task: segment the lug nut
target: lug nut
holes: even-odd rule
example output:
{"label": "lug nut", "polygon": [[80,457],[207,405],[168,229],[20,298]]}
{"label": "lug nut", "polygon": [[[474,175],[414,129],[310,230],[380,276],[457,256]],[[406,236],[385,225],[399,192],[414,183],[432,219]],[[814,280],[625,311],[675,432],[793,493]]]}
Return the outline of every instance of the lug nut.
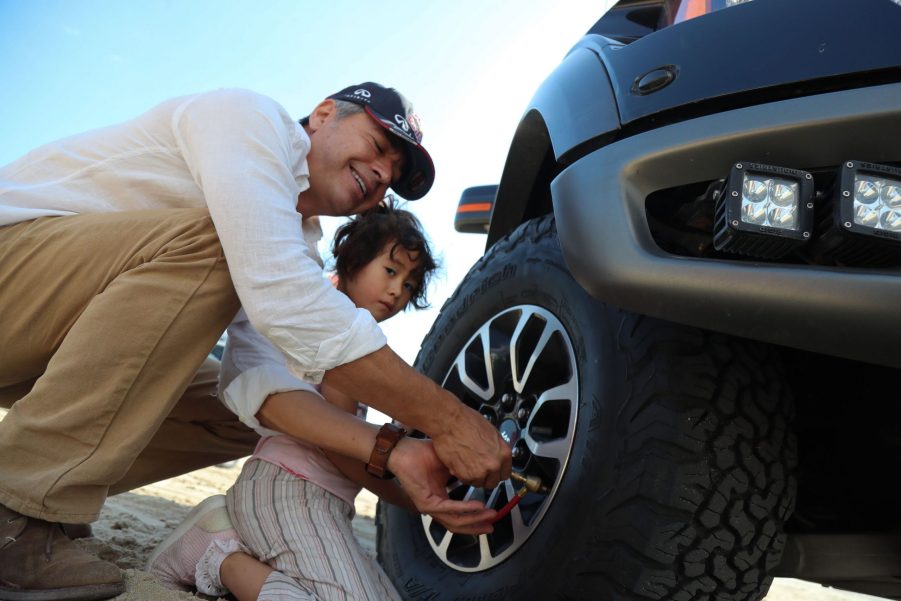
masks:
{"label": "lug nut", "polygon": [[508,409],[512,408],[515,402],[515,397],[510,393],[504,393],[501,398],[501,403],[504,407]]}
{"label": "lug nut", "polygon": [[517,419],[522,420],[528,417],[529,416],[529,412],[526,408],[522,407],[520,407],[517,411],[516,415]]}
{"label": "lug nut", "polygon": [[518,446],[516,446],[511,449],[511,454],[513,459],[518,459],[522,457],[523,453],[522,449]]}

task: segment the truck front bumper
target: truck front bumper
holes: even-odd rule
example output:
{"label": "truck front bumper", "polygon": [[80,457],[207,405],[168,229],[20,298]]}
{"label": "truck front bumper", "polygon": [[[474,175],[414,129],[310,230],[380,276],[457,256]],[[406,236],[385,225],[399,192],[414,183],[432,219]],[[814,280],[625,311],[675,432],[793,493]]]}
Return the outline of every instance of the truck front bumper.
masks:
{"label": "truck front bumper", "polygon": [[850,159],[884,162],[901,162],[901,83],[810,96],[723,112],[651,130],[607,145],[576,161],[554,180],[551,187],[558,232],[566,260],[575,278],[593,296],[624,309],[737,336],[894,367],[901,366],[901,271],[812,266],[693,258],[670,255],[655,244],[648,226],[645,203],[649,193],[681,185],[724,178],[734,161],[747,160],[790,167],[806,168],[836,165]]}

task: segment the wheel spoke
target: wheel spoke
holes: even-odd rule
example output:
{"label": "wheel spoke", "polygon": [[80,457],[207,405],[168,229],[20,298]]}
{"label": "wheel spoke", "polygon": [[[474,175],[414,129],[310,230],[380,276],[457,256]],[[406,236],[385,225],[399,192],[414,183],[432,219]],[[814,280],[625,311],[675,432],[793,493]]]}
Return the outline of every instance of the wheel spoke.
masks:
{"label": "wheel spoke", "polygon": [[489,330],[487,325],[479,329],[478,336],[482,350],[482,359],[487,376],[488,388],[484,388],[467,372],[466,361],[467,354],[464,352],[458,356],[454,364],[459,376],[461,383],[469,390],[484,401],[490,400],[495,395],[495,389],[493,375],[493,368],[491,359]]}
{"label": "wheel spoke", "polygon": [[534,312],[530,310],[521,311],[520,317],[511,336],[510,347],[511,368],[514,388],[517,392],[522,392],[522,385],[525,379],[519,377],[518,371],[518,365],[520,365],[519,356],[520,351],[519,342],[526,327],[530,319]]}
{"label": "wheel spoke", "polygon": [[[538,400],[525,428],[523,438],[531,453],[536,456],[553,459],[564,464],[569,454],[571,441],[574,432],[576,413],[572,408],[576,406],[578,392],[575,378],[566,383],[546,391],[539,396]],[[565,427],[561,429],[558,436],[549,440],[538,440],[532,433],[532,425],[540,419],[542,410],[551,403],[565,401],[570,405],[569,417]]]}
{"label": "wheel spoke", "polygon": [[565,400],[572,402],[576,402],[578,393],[577,383],[574,377],[567,382],[544,392],[538,397],[535,408],[529,421],[531,423],[536,415],[541,411],[542,406],[546,403],[554,401]]}
{"label": "wheel spoke", "polygon": [[526,525],[519,505],[515,505],[511,511],[510,516],[513,533],[513,544],[516,545],[521,544],[528,537],[532,530]]}
{"label": "wheel spoke", "polygon": [[446,486],[446,492],[450,493],[462,487],[470,486],[457,479],[456,478]]}
{"label": "wheel spoke", "polygon": [[478,489],[475,487],[470,486],[464,496],[462,500],[467,501],[474,499],[482,500],[476,497],[481,497],[481,489]]}
{"label": "wheel spoke", "polygon": [[545,321],[540,337],[531,352],[522,374],[518,374],[518,367],[521,363],[518,356],[520,351],[519,340],[527,324],[534,313],[524,311],[511,340],[511,363],[513,374],[514,389],[518,392],[522,392],[533,368],[543,352],[552,335],[560,329]]}
{"label": "wheel spoke", "polygon": [[491,551],[487,535],[481,535],[478,537],[479,543],[479,559],[478,570],[490,568],[493,564],[493,555]]}
{"label": "wheel spoke", "polygon": [[487,508],[492,508],[497,503],[498,495],[499,497],[500,484],[493,489],[487,500],[485,504]]}
{"label": "wheel spoke", "polygon": [[442,539],[438,545],[438,550],[439,554],[443,557],[447,557],[447,551],[449,547],[453,535],[450,531],[446,531]]}
{"label": "wheel spoke", "polygon": [[502,482],[508,501],[514,497],[516,492],[514,487],[510,479],[508,479]]}
{"label": "wheel spoke", "polygon": [[561,461],[565,460],[567,454],[569,449],[569,444],[567,440],[563,438],[555,439],[551,441],[543,442],[536,441],[527,435],[525,439],[527,445],[532,454],[536,456]]}

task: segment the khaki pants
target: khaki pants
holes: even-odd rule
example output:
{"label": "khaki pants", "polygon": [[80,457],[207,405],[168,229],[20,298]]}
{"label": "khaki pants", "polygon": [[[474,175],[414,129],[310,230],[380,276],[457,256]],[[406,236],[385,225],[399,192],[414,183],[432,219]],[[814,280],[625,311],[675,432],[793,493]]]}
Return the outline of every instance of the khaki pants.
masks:
{"label": "khaki pants", "polygon": [[18,512],[50,521],[83,522],[96,520],[107,495],[250,453],[257,438],[215,399],[217,364],[205,358],[239,307],[210,215],[203,209],[173,209],[42,218],[0,228],[0,405],[12,408],[0,424],[0,503]]}

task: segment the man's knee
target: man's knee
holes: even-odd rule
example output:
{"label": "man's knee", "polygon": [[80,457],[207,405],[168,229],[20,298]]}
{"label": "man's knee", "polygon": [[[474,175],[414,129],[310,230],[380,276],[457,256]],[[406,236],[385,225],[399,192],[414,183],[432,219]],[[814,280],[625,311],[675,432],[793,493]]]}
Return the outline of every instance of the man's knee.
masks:
{"label": "man's knee", "polygon": [[28,380],[6,386],[0,387],[0,414],[2,410],[11,408],[14,403],[29,393],[34,385],[36,379],[28,379]]}
{"label": "man's knee", "polygon": [[219,237],[209,211],[205,208],[166,210],[161,226],[172,229],[171,239],[163,251],[180,260],[200,259],[212,261],[212,267],[205,275],[208,289],[223,296],[223,301],[228,300],[238,303]]}
{"label": "man's knee", "polygon": [[224,256],[219,238],[209,211],[205,208],[172,210],[171,215],[164,216],[165,226],[173,228],[174,240],[182,241],[185,249],[194,252],[203,253],[212,256]]}

